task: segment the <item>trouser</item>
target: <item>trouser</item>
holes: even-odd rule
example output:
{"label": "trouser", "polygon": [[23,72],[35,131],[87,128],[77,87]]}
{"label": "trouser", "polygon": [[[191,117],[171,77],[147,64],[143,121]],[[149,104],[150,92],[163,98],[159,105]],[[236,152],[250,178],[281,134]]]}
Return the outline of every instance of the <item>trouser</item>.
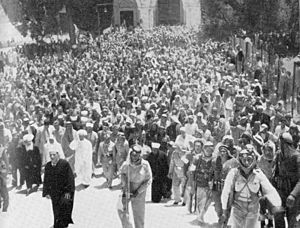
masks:
{"label": "trouser", "polygon": [[260,228],[260,224],[258,220],[259,216],[259,211],[255,212],[246,212],[237,208],[233,207],[231,211],[231,216],[232,228]]}
{"label": "trouser", "polygon": [[36,169],[32,168],[30,169],[26,169],[25,173],[25,177],[27,189],[28,189],[32,188],[33,184],[40,185],[41,183],[41,174],[39,170],[35,168]]}
{"label": "trouser", "polygon": [[[174,197],[175,202],[179,202],[181,201],[181,197],[184,197],[185,191],[185,187],[187,179],[185,176],[181,177],[177,177],[179,176],[175,173],[177,172],[173,172],[172,184]],[[185,198],[184,201],[185,203]]]}
{"label": "trouser", "polygon": [[212,200],[214,203],[215,211],[219,219],[222,215],[223,211],[222,212],[221,196],[221,192],[219,191],[212,191]]}
{"label": "trouser", "polygon": [[[7,211],[9,204],[9,197],[6,181],[3,177],[0,177],[0,203],[1,201],[1,197],[3,200],[3,207],[2,211],[5,212]],[[0,205],[1,207],[1,202]]]}
{"label": "trouser", "polygon": [[18,177],[17,173],[19,169],[20,177],[20,181],[19,179],[20,183],[19,182],[20,186],[24,185],[25,182],[24,171],[16,166],[12,166],[11,173],[12,171],[12,184],[13,186],[17,186],[18,184]]}
{"label": "trouser", "polygon": [[[144,228],[145,208],[145,203],[146,191],[143,191],[145,192],[139,194],[137,197],[133,198],[131,198],[131,205],[132,209],[135,228]],[[122,209],[118,209],[118,213],[121,220],[122,226],[124,228],[131,228],[133,227],[129,220],[129,218],[128,211],[126,211]]]}
{"label": "trouser", "polygon": [[97,166],[98,161],[98,157],[96,152],[93,152],[92,157],[93,162],[92,163],[92,172],[94,175],[96,164]]}
{"label": "trouser", "polygon": [[204,216],[208,209],[212,201],[212,191],[207,187],[197,187],[197,196],[196,194],[197,200],[197,219],[202,222],[203,222]]}
{"label": "trouser", "polygon": [[114,164],[112,163],[107,162],[103,162],[102,164],[103,170],[104,175],[107,180],[107,185],[110,187],[112,184],[113,177],[114,171]]}
{"label": "trouser", "polygon": [[196,198],[195,195],[195,187],[192,185],[190,185],[186,187],[185,196],[188,209],[190,213],[193,213],[195,209],[196,208],[194,208],[196,204],[195,199]]}
{"label": "trouser", "polygon": [[297,113],[300,114],[300,99],[297,99]]}
{"label": "trouser", "polygon": [[152,183],[151,190],[151,198],[152,202],[156,203],[160,202],[164,194],[164,181],[161,179],[154,179]]}
{"label": "trouser", "polygon": [[288,226],[288,228],[293,228],[297,227],[297,223],[296,218],[299,213],[300,209],[300,197],[296,198],[296,201],[293,207],[291,208],[286,207],[285,203],[287,198],[286,194],[285,196],[279,189],[278,193],[280,194],[282,200],[283,206],[285,209],[285,213],[281,213],[277,214],[274,216],[275,220],[275,227],[278,228],[284,228],[286,227],[285,222],[285,218],[284,220],[285,215],[286,215]]}
{"label": "trouser", "polygon": [[286,208],[286,211],[284,215],[284,213],[281,213],[277,214],[274,216],[275,220],[275,228],[284,228],[286,227],[285,222],[285,214],[286,216],[288,224],[288,228],[298,228],[296,219],[297,213],[297,212],[294,208],[288,209],[290,208]]}
{"label": "trouser", "polygon": [[73,208],[73,204],[74,196],[75,195],[71,194],[71,198],[72,200],[67,203],[66,202],[62,202],[62,198],[60,198],[64,196],[58,197],[51,197],[53,213],[54,217],[54,228],[63,228],[68,227],[69,224],[73,222],[71,217]]}
{"label": "trouser", "polygon": [[274,224],[273,223],[273,219],[269,219],[272,218],[269,211],[267,212],[267,202],[266,198],[261,198],[259,202],[260,204],[260,214],[263,215],[263,220],[261,222],[262,225],[266,224],[265,223],[265,215],[268,213],[269,217],[268,215],[268,225]]}

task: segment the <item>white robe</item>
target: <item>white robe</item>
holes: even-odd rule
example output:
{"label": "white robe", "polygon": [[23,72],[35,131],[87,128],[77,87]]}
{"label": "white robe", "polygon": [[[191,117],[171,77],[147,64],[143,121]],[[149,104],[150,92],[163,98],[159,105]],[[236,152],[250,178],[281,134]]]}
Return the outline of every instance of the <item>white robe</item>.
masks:
{"label": "white robe", "polygon": [[80,183],[85,185],[89,185],[91,184],[92,176],[92,156],[93,150],[91,142],[86,139],[85,139],[81,141],[79,140],[75,140],[71,142],[70,147],[71,149],[75,150],[75,173],[77,174],[77,178]]}

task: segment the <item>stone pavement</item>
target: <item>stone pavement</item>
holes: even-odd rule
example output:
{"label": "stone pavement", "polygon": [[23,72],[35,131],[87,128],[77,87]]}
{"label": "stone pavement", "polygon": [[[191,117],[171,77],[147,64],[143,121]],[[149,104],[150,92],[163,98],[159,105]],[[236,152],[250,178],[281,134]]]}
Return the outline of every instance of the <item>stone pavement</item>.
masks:
{"label": "stone pavement", "polygon": [[[83,190],[77,186],[73,213],[73,218],[74,224],[68,227],[73,228],[121,228],[121,224],[116,210],[120,191],[118,187],[120,181],[116,178],[113,183],[115,187],[111,190],[107,190],[105,182],[105,178],[101,175],[102,171],[99,168],[97,178],[93,178],[92,185],[88,188]],[[9,192],[10,198],[10,204],[8,213],[0,212],[0,228],[50,228],[53,224],[52,206],[50,200],[42,197],[42,188],[26,197],[25,192],[25,185],[22,190],[13,189]],[[145,228],[191,228],[200,227],[196,220],[196,215],[189,214],[186,207],[172,205],[173,201],[155,204],[150,201],[150,191],[148,191],[147,198]],[[201,227],[207,227],[211,228],[216,227],[217,217],[211,206],[204,220],[209,224]]]}

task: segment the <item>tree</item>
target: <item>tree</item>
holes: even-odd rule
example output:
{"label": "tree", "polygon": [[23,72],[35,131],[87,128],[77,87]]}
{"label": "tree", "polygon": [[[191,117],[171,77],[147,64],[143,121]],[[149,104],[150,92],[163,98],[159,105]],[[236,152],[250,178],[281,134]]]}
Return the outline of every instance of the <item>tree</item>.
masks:
{"label": "tree", "polygon": [[30,34],[32,38],[37,40],[48,35],[55,34],[59,34],[61,29],[60,22],[61,11],[64,7],[67,20],[64,22],[67,23],[69,28],[68,30],[71,40],[75,40],[74,24],[80,29],[85,31],[94,32],[98,30],[98,25],[97,4],[102,3],[102,0],[0,0],[3,7],[10,20],[16,27],[20,31],[23,36]]}
{"label": "tree", "polygon": [[[206,29],[210,31],[216,31],[216,24],[218,24],[218,30],[226,30],[227,33],[236,33],[240,28],[250,33],[263,32],[265,33],[275,31],[290,31],[294,29],[299,17],[299,13],[298,0],[203,0],[204,12],[204,21],[209,21],[205,25]],[[213,26],[213,29],[209,28]],[[228,13],[229,11],[233,12]]]}
{"label": "tree", "polygon": [[1,3],[10,20],[16,27],[21,33],[24,36],[30,35],[33,39],[39,39],[47,35],[52,34],[58,34],[60,26],[59,26],[57,17],[59,11],[62,7],[65,1],[57,0],[2,0]]}

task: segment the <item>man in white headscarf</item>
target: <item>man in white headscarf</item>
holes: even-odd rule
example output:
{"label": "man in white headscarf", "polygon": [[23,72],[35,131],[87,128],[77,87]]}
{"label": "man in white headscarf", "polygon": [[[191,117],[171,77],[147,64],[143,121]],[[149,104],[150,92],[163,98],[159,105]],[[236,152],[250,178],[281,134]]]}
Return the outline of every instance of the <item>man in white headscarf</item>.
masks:
{"label": "man in white headscarf", "polygon": [[90,185],[92,177],[92,156],[93,150],[92,145],[90,141],[86,139],[87,133],[85,130],[79,130],[78,132],[79,140],[75,140],[71,142],[70,147],[71,149],[75,150],[75,172],[79,181],[84,187],[88,187]]}

